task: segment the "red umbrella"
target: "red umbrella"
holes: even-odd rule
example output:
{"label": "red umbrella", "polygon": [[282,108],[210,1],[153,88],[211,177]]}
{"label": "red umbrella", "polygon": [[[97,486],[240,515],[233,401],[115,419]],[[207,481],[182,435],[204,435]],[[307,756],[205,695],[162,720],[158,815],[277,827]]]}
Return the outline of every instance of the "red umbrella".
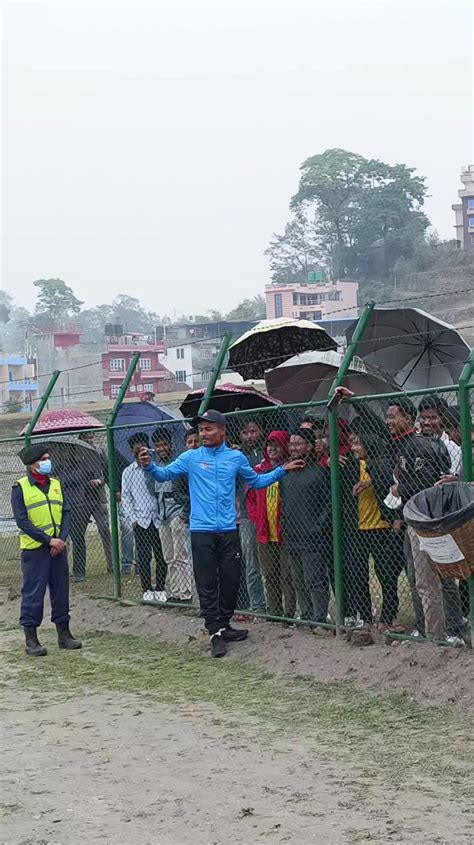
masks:
{"label": "red umbrella", "polygon": [[[42,414],[35,427],[33,434],[68,432],[71,431],[79,431],[89,429],[103,428],[104,424],[95,417],[78,409],[61,409],[57,410],[47,411]],[[27,425],[21,432],[22,436],[27,430]]]}
{"label": "red umbrella", "polygon": [[[280,404],[279,400],[273,399],[266,394],[260,392],[251,387],[243,386],[237,386],[231,383],[226,383],[215,388],[210,401],[209,407],[224,413],[240,410],[250,410]],[[199,389],[188,394],[180,406],[181,413],[186,417],[194,417],[198,412],[205,390]]]}

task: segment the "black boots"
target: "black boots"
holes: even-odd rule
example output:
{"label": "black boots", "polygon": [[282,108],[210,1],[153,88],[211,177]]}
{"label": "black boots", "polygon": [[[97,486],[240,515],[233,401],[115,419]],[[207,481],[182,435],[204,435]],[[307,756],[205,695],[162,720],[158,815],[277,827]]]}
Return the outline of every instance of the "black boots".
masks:
{"label": "black boots", "polygon": [[59,648],[71,650],[74,649],[80,649],[82,646],[82,642],[74,638],[71,634],[68,623],[64,623],[60,624],[57,624],[56,627],[58,635],[58,642]]}
{"label": "black boots", "polygon": [[25,651],[27,655],[37,657],[47,655],[47,649],[39,643],[37,636],[37,631],[36,627],[24,627],[25,639]]}

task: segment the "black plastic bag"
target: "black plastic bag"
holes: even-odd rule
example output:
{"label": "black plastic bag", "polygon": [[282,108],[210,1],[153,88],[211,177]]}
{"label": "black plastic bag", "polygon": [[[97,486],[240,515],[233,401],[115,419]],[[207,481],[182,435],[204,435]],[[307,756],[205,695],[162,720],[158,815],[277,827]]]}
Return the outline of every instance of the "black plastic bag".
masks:
{"label": "black plastic bag", "polygon": [[420,492],[411,498],[405,506],[403,512],[406,523],[415,529],[437,532],[449,532],[474,519],[474,484],[463,482],[452,482],[429,488]]}

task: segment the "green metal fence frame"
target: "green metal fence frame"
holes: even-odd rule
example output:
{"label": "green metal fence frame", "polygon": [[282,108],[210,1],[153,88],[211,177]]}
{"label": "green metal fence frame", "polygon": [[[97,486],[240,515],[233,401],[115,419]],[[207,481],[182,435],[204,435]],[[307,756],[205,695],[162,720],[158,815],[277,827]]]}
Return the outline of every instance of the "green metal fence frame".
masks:
{"label": "green metal fence frame", "polygon": [[[363,311],[329,392],[329,400],[274,405],[251,411],[234,411],[225,416],[230,419],[298,410],[325,409],[328,417],[332,508],[332,523],[335,581],[336,633],[341,634],[343,630],[343,609],[344,605],[343,582],[344,566],[342,540],[342,520],[340,504],[340,476],[338,460],[331,459],[338,456],[338,409],[328,407],[337,387],[342,384],[359,343],[362,339],[374,306],[370,302]],[[353,405],[380,400],[387,401],[403,397],[413,398],[435,394],[457,393],[460,410],[464,480],[469,481],[473,480],[470,391],[474,389],[474,353],[473,349],[457,384],[423,389],[393,392],[366,396],[355,396],[347,401]],[[116,417],[140,358],[138,351],[133,357],[112,410],[104,426],[93,430],[106,435],[107,444],[113,566],[114,570],[114,595],[97,597],[125,604],[142,604],[122,597],[119,532],[116,497],[117,487],[114,448],[114,431],[130,429],[130,425],[115,425]],[[60,375],[60,371],[55,370],[23,437],[0,439],[0,443],[17,443],[21,445],[46,438],[48,434],[34,434],[34,430]],[[226,335],[223,340],[210,382],[202,400],[199,413],[203,413],[208,407],[212,393],[225,361],[231,339],[231,335]],[[471,637],[474,630],[474,575],[469,579]],[[315,623],[253,613],[252,615],[278,621],[286,621],[314,628]],[[171,419],[166,421],[141,424],[139,428],[175,425],[181,425],[187,420]],[[398,634],[386,634],[392,639],[410,639],[408,635]],[[74,431],[75,436],[82,431]],[[66,437],[71,432],[63,432]]]}

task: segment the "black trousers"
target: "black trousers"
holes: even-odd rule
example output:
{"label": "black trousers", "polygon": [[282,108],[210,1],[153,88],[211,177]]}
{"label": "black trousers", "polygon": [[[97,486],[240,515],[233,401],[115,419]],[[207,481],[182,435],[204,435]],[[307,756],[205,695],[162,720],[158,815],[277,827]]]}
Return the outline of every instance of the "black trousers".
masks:
{"label": "black trousers", "polygon": [[391,624],[397,617],[399,605],[398,588],[398,580],[405,564],[403,545],[403,536],[395,534],[392,529],[372,529],[374,530],[358,531],[353,543],[353,547],[350,561],[354,567],[347,572],[347,579],[349,615],[355,615],[358,610],[364,621],[372,621],[372,616],[369,577],[369,555],[373,558],[375,572],[382,588],[382,606],[380,620],[386,624]]}
{"label": "black trousers", "polygon": [[215,533],[207,532],[191,532],[194,577],[199,598],[201,615],[204,619],[206,628],[211,636],[229,625],[235,610],[241,574],[241,563],[240,546],[237,531]]}
{"label": "black trousers", "polygon": [[149,591],[153,590],[151,574],[151,564],[152,554],[154,555],[156,567],[156,591],[161,592],[165,591],[165,585],[167,573],[167,565],[164,560],[159,530],[152,522],[148,527],[144,528],[136,524],[134,527],[134,531],[138,569],[141,581],[143,592]]}

